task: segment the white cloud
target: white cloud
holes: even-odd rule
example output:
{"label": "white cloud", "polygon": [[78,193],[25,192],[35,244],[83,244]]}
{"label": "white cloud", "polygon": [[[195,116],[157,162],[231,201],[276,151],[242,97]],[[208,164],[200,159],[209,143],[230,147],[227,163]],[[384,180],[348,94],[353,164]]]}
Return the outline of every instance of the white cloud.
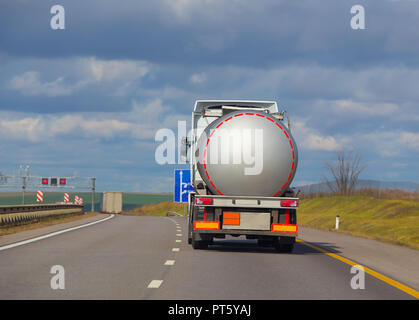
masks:
{"label": "white cloud", "polygon": [[144,76],[148,73],[150,69],[150,65],[145,61],[123,60],[100,60],[94,57],[92,57],[84,61],[81,63],[86,64],[87,68],[96,81],[113,81],[118,79],[127,80],[134,80],[140,78]]}
{"label": "white cloud", "polygon": [[404,132],[400,134],[400,136],[399,141],[404,144],[405,144],[406,147],[410,149],[414,149],[419,151],[419,133],[405,132]]}
{"label": "white cloud", "polygon": [[[115,86],[113,92],[117,95],[123,95],[131,89],[133,81],[140,79],[149,73],[151,68],[151,64],[145,61],[139,60],[102,60],[95,57],[82,58],[59,60],[59,59],[48,62],[42,60],[39,66],[47,73],[51,71],[56,74],[53,81],[41,81],[44,75],[37,71],[31,70],[19,75],[13,76],[9,82],[8,89],[19,91],[21,94],[30,96],[43,95],[48,97],[65,96],[70,95],[81,89],[91,85],[98,84],[103,85],[104,82],[111,82]],[[49,67],[50,63],[53,67]],[[48,63],[48,65],[43,64]]]}
{"label": "white cloud", "polygon": [[19,140],[38,141],[43,137],[42,133],[45,132],[45,123],[41,117],[33,118],[28,117],[18,120],[0,120],[0,132],[2,137],[18,139]]}
{"label": "white cloud", "polygon": [[19,91],[25,95],[45,95],[51,97],[59,96],[68,95],[72,94],[77,88],[81,86],[81,83],[76,85],[70,86],[64,84],[64,77],[60,77],[50,82],[43,82],[41,81],[39,72],[33,71],[29,71],[17,76],[14,76],[11,80],[9,84],[9,88],[15,90]]}
{"label": "white cloud", "polygon": [[317,103],[322,104],[329,105],[337,113],[341,115],[344,114],[351,114],[363,116],[385,116],[393,114],[397,112],[399,108],[396,104],[390,103],[381,103],[361,102],[357,102],[350,100],[338,100],[326,101],[322,100]]}
{"label": "white cloud", "polygon": [[200,84],[204,82],[205,82],[206,78],[206,77],[205,73],[200,73],[198,74],[194,74],[190,77],[190,81],[195,84]]}
{"label": "white cloud", "polygon": [[396,131],[380,131],[382,130],[366,133],[348,135],[341,139],[346,142],[346,144],[363,148],[367,151],[372,152],[383,157],[400,157],[411,151],[419,151],[419,133],[413,132],[394,130]]}
{"label": "white cloud", "polygon": [[155,132],[162,127],[176,127],[178,120],[184,120],[179,114],[175,117],[169,113],[170,107],[164,105],[160,99],[156,99],[146,104],[140,104],[133,100],[133,109],[129,112],[112,112],[54,115],[31,115],[23,113],[8,113],[4,112],[0,113],[0,134],[4,137],[14,140],[23,140],[35,142],[40,142],[53,139],[65,135],[77,135],[88,138],[93,138],[108,139],[118,137],[122,137],[138,139],[154,139]]}
{"label": "white cloud", "polygon": [[343,145],[336,140],[335,137],[328,135],[326,136],[322,135],[316,130],[308,127],[304,121],[294,121],[292,127],[292,132],[295,137],[298,146],[302,147],[303,149],[323,151],[335,151],[343,149]]}

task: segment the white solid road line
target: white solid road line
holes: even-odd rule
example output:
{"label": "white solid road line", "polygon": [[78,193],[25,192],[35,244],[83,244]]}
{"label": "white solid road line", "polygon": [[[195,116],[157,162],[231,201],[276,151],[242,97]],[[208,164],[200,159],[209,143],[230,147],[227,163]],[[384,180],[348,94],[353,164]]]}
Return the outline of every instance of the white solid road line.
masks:
{"label": "white solid road line", "polygon": [[116,215],[112,214],[110,216],[100,220],[89,223],[82,225],[66,229],[51,233],[41,236],[18,242],[7,245],[0,247],[0,251],[16,247],[27,244],[44,239],[59,235],[60,234],[79,229],[93,225],[98,223],[103,222],[112,218]]}
{"label": "white solid road line", "polygon": [[164,280],[152,280],[148,286],[148,288],[159,288],[161,285],[163,281]]}
{"label": "white solid road line", "polygon": [[177,252],[181,250],[178,248],[173,248],[172,251]]}
{"label": "white solid road line", "polygon": [[168,260],[163,264],[166,265],[174,265],[175,261],[176,260]]}

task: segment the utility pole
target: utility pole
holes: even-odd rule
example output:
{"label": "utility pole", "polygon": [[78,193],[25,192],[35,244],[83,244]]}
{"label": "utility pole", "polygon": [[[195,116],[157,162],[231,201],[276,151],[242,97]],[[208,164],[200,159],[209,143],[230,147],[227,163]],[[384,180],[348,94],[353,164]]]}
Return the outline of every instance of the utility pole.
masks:
{"label": "utility pole", "polygon": [[96,178],[93,177],[91,180],[92,180],[92,197],[91,212],[94,212],[95,198],[95,182]]}

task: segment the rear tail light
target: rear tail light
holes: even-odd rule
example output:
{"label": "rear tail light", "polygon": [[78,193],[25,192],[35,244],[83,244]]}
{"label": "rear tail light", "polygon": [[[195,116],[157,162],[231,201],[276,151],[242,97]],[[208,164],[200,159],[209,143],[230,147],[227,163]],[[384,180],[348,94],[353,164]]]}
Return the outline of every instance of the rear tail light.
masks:
{"label": "rear tail light", "polygon": [[196,204],[199,205],[211,205],[213,204],[213,200],[212,198],[208,198],[200,197],[201,198],[196,198]]}
{"label": "rear tail light", "polygon": [[299,232],[298,231],[298,225],[294,225],[276,224],[272,224],[272,231],[275,232],[295,233]]}
{"label": "rear tail light", "polygon": [[281,203],[281,207],[298,207],[298,201],[296,200],[281,200],[280,205]]}
{"label": "rear tail light", "polygon": [[195,221],[194,224],[194,229],[200,229],[215,230],[219,230],[220,228],[220,222],[218,221]]}

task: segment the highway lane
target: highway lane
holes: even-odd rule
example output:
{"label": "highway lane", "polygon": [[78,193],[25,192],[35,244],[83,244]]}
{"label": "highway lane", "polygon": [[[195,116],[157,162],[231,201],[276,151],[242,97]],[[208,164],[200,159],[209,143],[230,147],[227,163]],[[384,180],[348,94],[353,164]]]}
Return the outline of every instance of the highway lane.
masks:
{"label": "highway lane", "polygon": [[[411,296],[367,274],[365,274],[365,290],[353,290],[350,285],[351,277],[350,266],[317,251],[301,243],[297,243],[293,254],[280,254],[269,248],[259,248],[255,241],[246,240],[240,241],[235,238],[219,240],[207,250],[193,250],[186,240],[187,222],[182,218],[172,218],[118,216],[108,221],[29,244],[0,252],[0,299],[275,299],[411,299]],[[65,270],[65,290],[52,290],[50,286],[50,268],[54,265],[62,265]]]}

